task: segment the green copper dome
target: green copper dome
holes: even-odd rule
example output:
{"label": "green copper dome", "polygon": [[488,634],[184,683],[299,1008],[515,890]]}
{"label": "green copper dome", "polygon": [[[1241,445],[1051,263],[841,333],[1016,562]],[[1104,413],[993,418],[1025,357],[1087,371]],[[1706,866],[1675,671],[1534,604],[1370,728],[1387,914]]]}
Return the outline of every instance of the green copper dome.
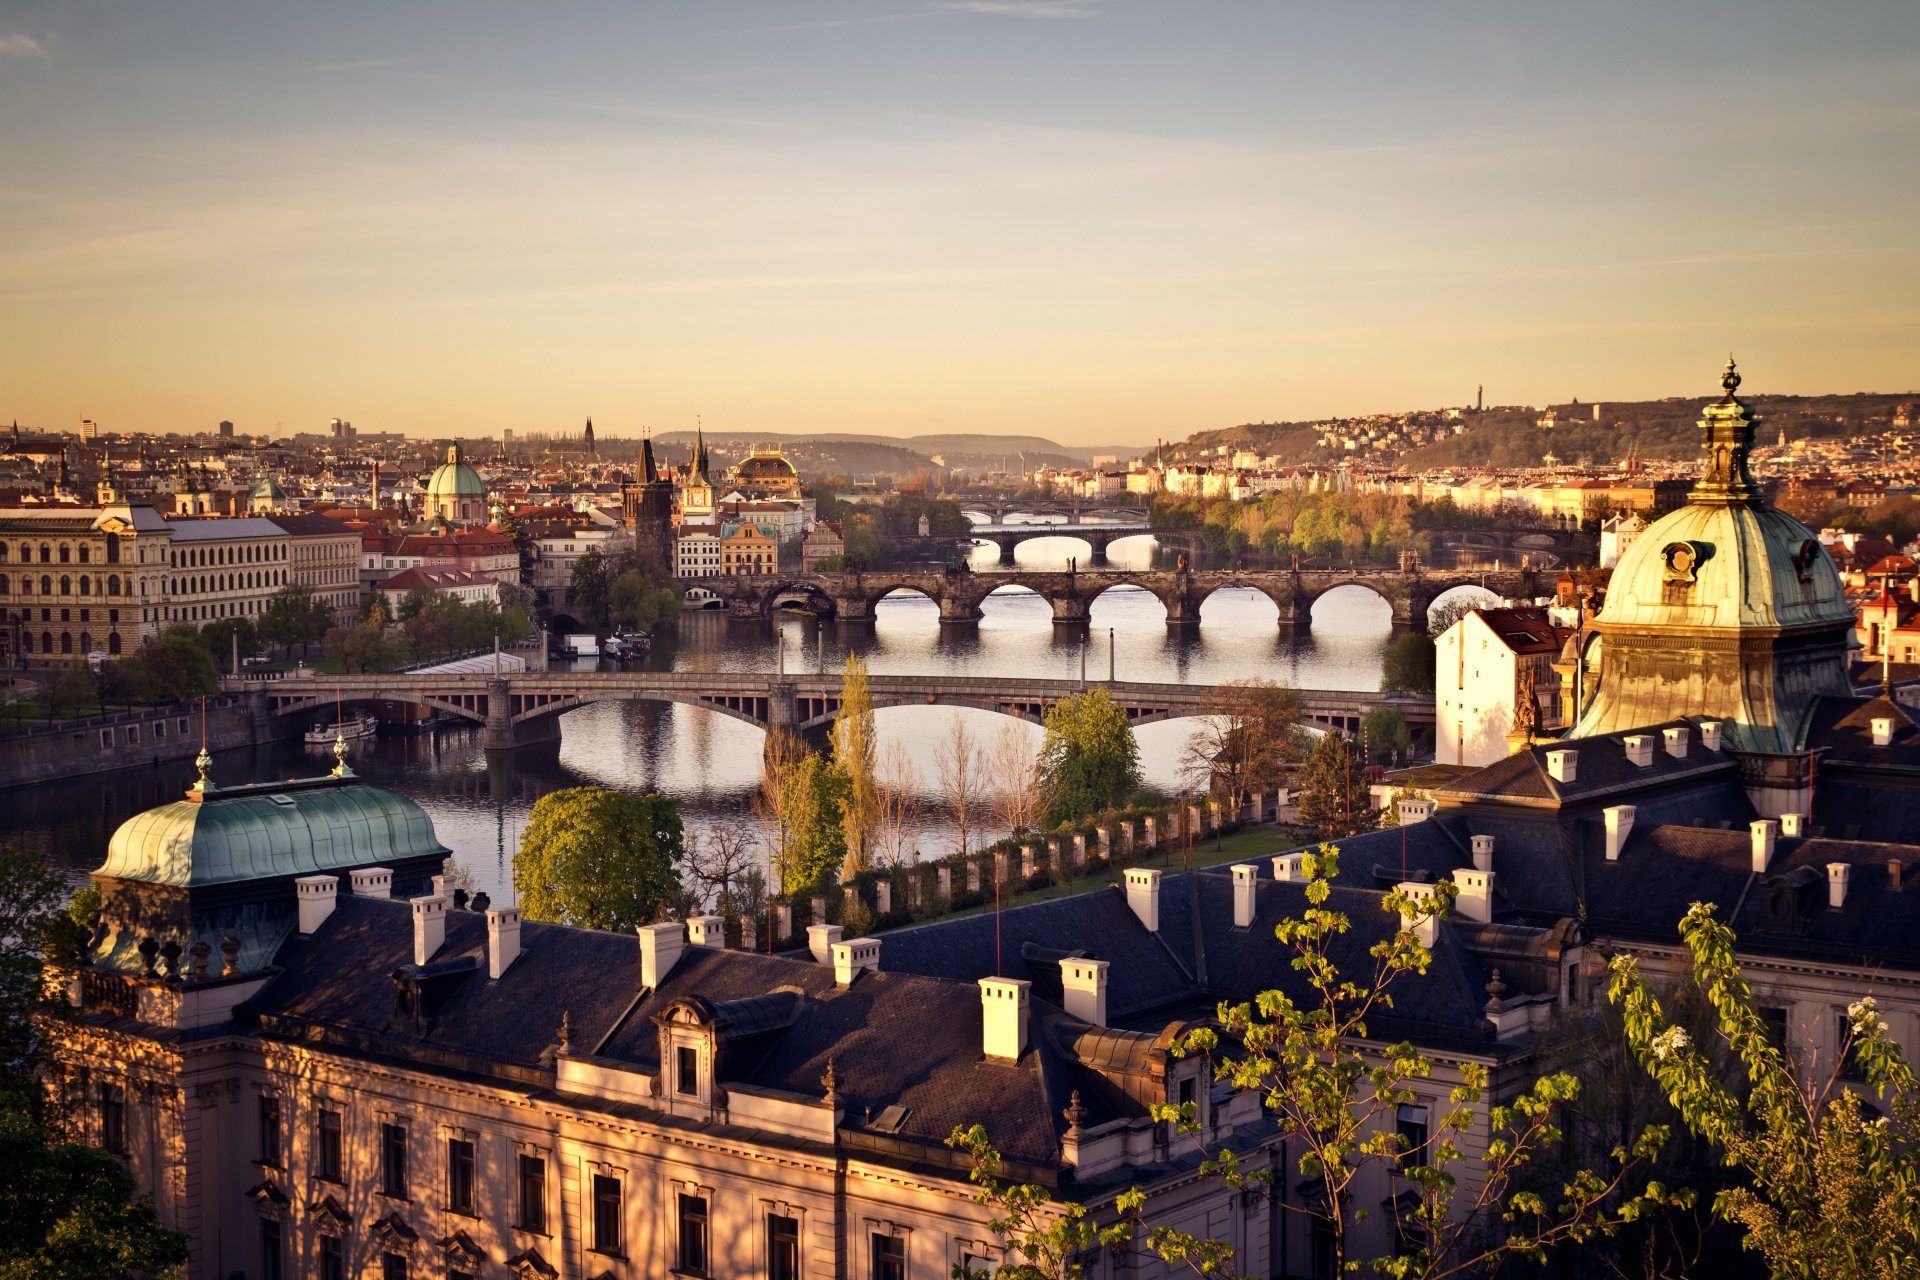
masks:
{"label": "green copper dome", "polygon": [[389,864],[423,856],[444,857],[451,852],[438,841],[429,818],[414,802],[400,795],[362,784],[324,781],[219,791],[153,808],[126,821],[111,838],[107,859],[96,875],[128,881],[193,888],[280,877],[340,873],[352,868]]}
{"label": "green copper dome", "polygon": [[427,488],[427,499],[444,498],[485,498],[485,485],[476,471],[462,460],[459,446],[455,444],[449,447],[447,461],[432,473]]}

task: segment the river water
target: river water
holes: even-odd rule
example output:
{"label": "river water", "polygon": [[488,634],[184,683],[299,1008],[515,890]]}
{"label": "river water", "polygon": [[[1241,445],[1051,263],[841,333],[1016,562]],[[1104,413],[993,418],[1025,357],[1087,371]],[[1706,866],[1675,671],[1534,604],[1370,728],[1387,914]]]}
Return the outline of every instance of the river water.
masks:
{"label": "river water", "polygon": [[[1090,627],[1078,632],[1055,628],[1045,601],[1018,587],[989,595],[977,625],[942,628],[934,603],[920,596],[893,596],[879,604],[871,629],[846,629],[784,614],[772,628],[735,627],[720,613],[689,613],[676,639],[656,644],[647,666],[677,671],[839,669],[851,647],[877,672],[1077,678],[1084,657],[1089,678],[1214,683],[1257,676],[1310,689],[1377,689],[1391,621],[1385,600],[1354,586],[1329,593],[1316,604],[1311,636],[1283,639],[1272,602],[1250,590],[1221,591],[1205,602],[1200,628],[1172,631],[1156,598],[1137,588],[1114,588],[1094,602]],[[350,762],[362,779],[409,796],[422,806],[475,885],[500,901],[511,880],[511,857],[534,801],[551,790],[588,783],[677,795],[690,831],[745,821],[761,767],[762,733],[744,722],[680,704],[601,703],[564,714],[558,760],[489,771],[477,727],[355,744]],[[104,860],[108,838],[122,821],[145,809],[177,799],[194,778],[191,764],[182,761],[0,794],[0,838],[37,846],[77,882]],[[899,742],[930,801],[936,777],[935,748],[958,716],[984,748],[1010,720],[992,713],[937,705],[881,709],[875,717],[882,751]],[[216,781],[239,782],[322,773],[332,759],[295,743],[225,754],[215,762]],[[1171,793],[1187,785],[1180,761],[1191,724],[1175,720],[1136,729],[1144,778]],[[1018,547],[1019,568],[1054,569],[1087,550],[1078,540],[1047,538]],[[927,853],[952,852],[956,838],[944,822],[930,815],[917,843]],[[1115,567],[1147,567],[1152,541],[1134,537],[1109,551]],[[975,557],[979,572],[992,572],[998,549],[985,546]],[[1021,725],[1037,743],[1040,728]]]}

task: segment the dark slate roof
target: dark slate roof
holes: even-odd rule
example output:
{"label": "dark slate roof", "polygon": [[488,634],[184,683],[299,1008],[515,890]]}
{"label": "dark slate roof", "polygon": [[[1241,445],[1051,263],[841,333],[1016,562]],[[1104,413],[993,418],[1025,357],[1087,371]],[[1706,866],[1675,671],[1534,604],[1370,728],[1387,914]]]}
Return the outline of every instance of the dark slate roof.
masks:
{"label": "dark slate roof", "polygon": [[1837,769],[1823,769],[1814,794],[1813,833],[1849,839],[1867,839],[1920,845],[1920,787],[1909,778],[1896,776],[1878,777],[1862,774],[1843,774]]}
{"label": "dark slate roof", "polygon": [[[1725,750],[1709,751],[1703,745],[1696,722],[1682,719],[1641,727],[1627,733],[1550,741],[1531,745],[1468,776],[1435,789],[1435,795],[1460,803],[1478,799],[1565,804],[1598,801],[1620,790],[1671,784],[1737,768],[1734,757]],[[1555,781],[1548,772],[1546,753],[1567,748],[1577,752],[1575,779],[1571,784]],[[1627,758],[1624,738],[1635,734],[1650,737],[1654,747],[1650,765],[1636,765]],[[1688,729],[1688,752],[1684,758],[1676,759],[1666,751],[1663,730],[1679,727]]]}
{"label": "dark slate roof", "polygon": [[[1828,761],[1913,771],[1920,783],[1920,712],[1884,696],[1860,699],[1827,696],[1818,699],[1810,714],[1810,726],[1806,741],[1808,748],[1826,748]],[[1888,746],[1875,746],[1872,734],[1872,720],[1885,717],[1893,720],[1893,738]]]}

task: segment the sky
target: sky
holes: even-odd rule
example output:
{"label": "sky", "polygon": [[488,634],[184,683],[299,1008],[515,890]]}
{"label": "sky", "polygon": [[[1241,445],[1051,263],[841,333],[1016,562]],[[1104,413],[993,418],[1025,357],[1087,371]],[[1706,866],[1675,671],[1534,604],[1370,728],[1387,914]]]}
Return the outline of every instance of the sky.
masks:
{"label": "sky", "polygon": [[1494,404],[1712,394],[1727,352],[1739,356],[1748,392],[1896,391],[1920,386],[1920,12],[1914,0],[1544,3],[1233,0],[661,0],[298,4],[0,0],[0,417],[38,428],[191,431],[231,418],[243,432],[320,431],[330,417],[417,436],[575,430],[591,415],[601,436],[675,430],[1037,433],[1065,442],[1139,444],[1229,425],[1470,403],[1479,383]]}

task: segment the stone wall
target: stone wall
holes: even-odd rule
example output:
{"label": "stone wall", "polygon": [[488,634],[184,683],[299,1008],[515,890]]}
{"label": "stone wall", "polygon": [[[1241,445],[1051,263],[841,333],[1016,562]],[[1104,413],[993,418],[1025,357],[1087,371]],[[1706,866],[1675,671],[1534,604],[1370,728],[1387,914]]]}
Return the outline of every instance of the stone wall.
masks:
{"label": "stone wall", "polygon": [[[0,736],[0,788],[77,777],[196,756],[201,746],[201,718],[198,703],[157,710],[115,714],[51,727],[37,727]],[[260,745],[298,727],[293,716],[276,723],[266,712],[264,700],[242,695],[207,700],[205,741],[212,752]]]}

